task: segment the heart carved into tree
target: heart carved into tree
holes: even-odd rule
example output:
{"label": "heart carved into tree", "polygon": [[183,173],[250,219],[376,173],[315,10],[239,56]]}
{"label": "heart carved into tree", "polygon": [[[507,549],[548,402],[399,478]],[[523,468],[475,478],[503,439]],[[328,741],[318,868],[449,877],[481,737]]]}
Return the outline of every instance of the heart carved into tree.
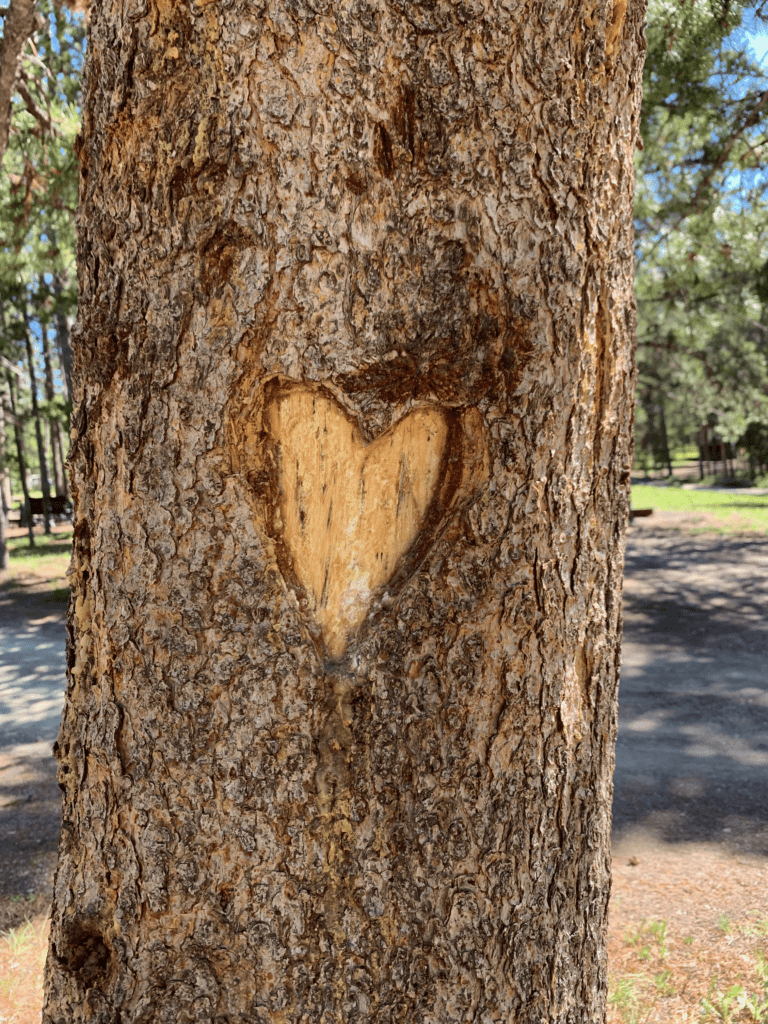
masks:
{"label": "heart carved into tree", "polygon": [[422,532],[445,475],[446,452],[450,426],[447,414],[436,407],[416,409],[367,446],[359,429],[328,391],[297,386],[273,392],[265,410],[265,424],[276,446],[279,507],[273,526],[289,555],[294,573],[305,592],[331,658],[342,656],[350,638],[363,621],[377,592],[385,585]]}

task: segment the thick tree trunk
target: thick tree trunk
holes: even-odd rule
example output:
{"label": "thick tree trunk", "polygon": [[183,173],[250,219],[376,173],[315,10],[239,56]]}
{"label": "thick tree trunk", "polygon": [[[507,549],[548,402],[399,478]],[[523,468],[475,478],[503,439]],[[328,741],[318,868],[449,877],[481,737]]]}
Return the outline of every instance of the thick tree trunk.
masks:
{"label": "thick tree trunk", "polygon": [[46,1024],[88,1021],[440,1024],[601,1021],[606,998],[605,936],[624,530],[628,509],[633,368],[632,164],[641,77],[643,4],[638,0],[476,0],[404,4],[401,0],[234,0],[231,4],[97,5],[92,14],[84,113],[79,254],[82,298],[76,330],[72,478],[76,506],[67,703],[57,750],[65,809],[47,971]]}

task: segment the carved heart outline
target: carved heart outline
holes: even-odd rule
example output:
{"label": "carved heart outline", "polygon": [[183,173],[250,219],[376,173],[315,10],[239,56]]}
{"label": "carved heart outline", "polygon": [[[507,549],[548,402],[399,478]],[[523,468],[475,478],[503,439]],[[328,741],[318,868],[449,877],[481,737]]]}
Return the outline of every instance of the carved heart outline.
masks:
{"label": "carved heart outline", "polygon": [[[272,452],[272,499],[268,524],[282,577],[305,597],[302,602],[319,630],[325,650],[331,660],[341,658],[383,591],[398,593],[430,550],[453,510],[470,498],[488,474],[487,451],[481,417],[477,410],[458,411],[427,404],[410,410],[367,445],[354,415],[326,387],[273,381],[266,387],[263,422]],[[391,482],[397,467],[397,504]]]}

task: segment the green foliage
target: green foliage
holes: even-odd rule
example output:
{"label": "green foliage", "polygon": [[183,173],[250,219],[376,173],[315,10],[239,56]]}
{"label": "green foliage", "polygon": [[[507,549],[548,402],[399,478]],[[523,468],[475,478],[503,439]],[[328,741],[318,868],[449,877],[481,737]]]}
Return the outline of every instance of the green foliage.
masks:
{"label": "green foliage", "polygon": [[726,1024],[734,1019],[734,1015],[740,1010],[739,1001],[744,992],[743,985],[732,985],[726,992],[721,992],[716,989],[716,982],[713,978],[710,990],[706,996],[701,999],[701,1021],[721,1021]]}
{"label": "green foliage", "polygon": [[[39,0],[38,9],[44,24],[24,50],[20,85],[13,99],[11,134],[0,177],[0,355],[21,370],[21,377],[0,364],[0,397],[8,398],[8,381],[12,381],[16,394],[17,417],[21,421],[27,467],[33,473],[40,471],[31,405],[26,350],[27,335],[32,342],[39,409],[42,422],[58,422],[65,445],[68,437],[67,423],[71,405],[66,392],[61,344],[77,305],[74,220],[77,202],[78,168],[73,146],[79,125],[80,81],[85,45],[84,17],[51,0]],[[16,491],[20,485],[19,464],[13,428],[6,428],[5,458]],[[46,395],[42,345],[42,331],[47,331],[51,347],[48,358],[55,393]]]}
{"label": "green foliage", "polygon": [[608,999],[609,1004],[615,1006],[619,1013],[623,1024],[640,1024],[648,1016],[648,1005],[643,995],[643,986],[644,976],[638,974],[612,978]]}
{"label": "green foliage", "polygon": [[650,0],[641,130],[645,150],[638,152],[636,197],[638,328],[638,450],[642,460],[663,466],[671,449],[685,443],[705,423],[715,424],[724,441],[739,442],[752,424],[768,424],[768,327],[764,310],[768,292],[768,228],[766,127],[768,123],[768,74],[755,61],[738,29],[746,17],[755,17],[754,4],[721,0]]}

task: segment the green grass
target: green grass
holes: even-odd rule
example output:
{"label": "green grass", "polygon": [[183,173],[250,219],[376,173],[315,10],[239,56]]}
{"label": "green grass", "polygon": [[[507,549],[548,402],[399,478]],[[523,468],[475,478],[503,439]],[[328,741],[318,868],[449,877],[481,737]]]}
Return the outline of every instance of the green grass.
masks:
{"label": "green grass", "polygon": [[720,532],[736,532],[755,531],[768,534],[768,495],[743,494],[709,490],[689,490],[678,487],[667,487],[636,485],[632,487],[632,508],[651,508],[655,510],[683,512],[690,516],[701,515],[701,527]]}
{"label": "green grass", "polygon": [[35,548],[30,547],[27,535],[7,539],[9,555],[9,566],[7,574],[7,581],[11,586],[22,577],[32,575],[49,579],[54,591],[59,596],[66,596],[68,588],[63,586],[65,574],[69,566],[72,538],[72,528],[46,536],[35,534]]}

